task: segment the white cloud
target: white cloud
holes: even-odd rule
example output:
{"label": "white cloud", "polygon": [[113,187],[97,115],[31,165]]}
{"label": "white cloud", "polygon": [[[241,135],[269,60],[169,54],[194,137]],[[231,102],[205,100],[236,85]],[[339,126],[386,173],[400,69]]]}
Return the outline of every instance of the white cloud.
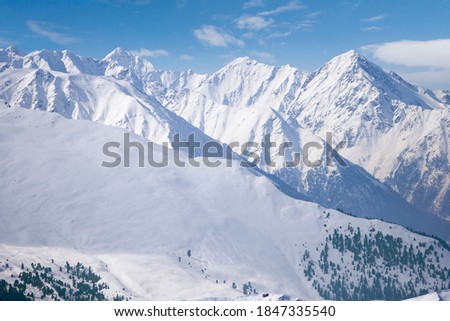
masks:
{"label": "white cloud", "polygon": [[241,47],[246,44],[241,40],[236,38],[230,34],[223,30],[214,26],[210,25],[205,25],[198,29],[193,30],[195,37],[201,42],[206,45],[214,47],[226,47],[230,44],[236,45]]}
{"label": "white cloud", "polygon": [[305,9],[307,8],[307,6],[302,4],[299,2],[294,0],[290,2],[286,5],[278,7],[272,10],[264,11],[258,14],[262,16],[273,15],[290,11]]}
{"label": "white cloud", "polygon": [[258,42],[258,45],[263,47],[267,47],[267,42],[266,44],[265,40],[261,39],[258,39],[257,44]]}
{"label": "white cloud", "polygon": [[316,11],[314,12],[309,12],[311,13],[307,14],[307,18],[314,18],[320,16],[322,13],[320,11]]}
{"label": "white cloud", "polygon": [[256,33],[254,32],[247,32],[243,34],[242,33],[241,37],[247,39],[251,39],[255,37],[256,35]]}
{"label": "white cloud", "polygon": [[152,0],[99,0],[99,2],[111,5],[118,6],[129,4],[136,5],[146,5],[150,4]]}
{"label": "white cloud", "polygon": [[385,13],[383,13],[376,16],[373,16],[368,18],[362,19],[363,22],[368,23],[372,23],[380,21],[387,17],[387,14]]}
{"label": "white cloud", "polygon": [[412,68],[425,68],[428,70],[415,70],[399,73],[410,81],[425,86],[435,88],[450,88],[450,39],[436,39],[438,40],[420,41],[405,40],[371,45],[361,47],[361,50],[373,55],[373,57],[385,63],[406,66]]}
{"label": "white cloud", "polygon": [[361,47],[363,51],[371,53],[375,58],[387,63],[402,65],[412,67],[424,67],[443,68],[450,69],[450,39],[436,39],[438,40],[421,41],[401,40],[403,41],[390,42],[365,46]]}
{"label": "white cloud", "polygon": [[55,27],[47,22],[28,20],[27,23],[28,28],[33,32],[48,39],[53,42],[62,45],[67,45],[78,41],[78,39],[64,34],[59,32],[54,31]]}
{"label": "white cloud", "polygon": [[194,57],[190,55],[186,54],[184,54],[180,56],[180,59],[184,61],[190,61],[194,60]]}
{"label": "white cloud", "polygon": [[267,39],[271,39],[282,38],[286,37],[292,34],[292,32],[291,31],[287,31],[285,32],[276,32],[272,33],[267,36]]}
{"label": "white cloud", "polygon": [[251,50],[250,55],[264,62],[274,62],[275,60],[274,56],[271,54],[267,52],[257,51],[252,51]]}
{"label": "white cloud", "polygon": [[161,49],[150,50],[150,49],[145,48],[141,48],[138,50],[132,50],[131,53],[141,57],[151,57],[153,58],[158,57],[169,56],[169,52],[165,50]]}
{"label": "white cloud", "polygon": [[272,24],[274,20],[270,19],[266,20],[265,18],[258,16],[242,15],[244,16],[242,16],[236,20],[236,26],[241,29],[258,30],[262,29]]}
{"label": "white cloud", "polygon": [[361,30],[365,32],[370,31],[378,31],[382,30],[382,28],[377,26],[367,26],[369,27],[361,28]]}
{"label": "white cloud", "polygon": [[264,1],[262,0],[252,0],[248,1],[243,4],[243,8],[246,9],[257,7],[261,7],[264,6]]}
{"label": "white cloud", "polygon": [[302,21],[301,21],[297,23],[293,26],[294,30],[307,31],[311,31],[314,26],[314,24],[315,22],[309,19],[307,19]]}

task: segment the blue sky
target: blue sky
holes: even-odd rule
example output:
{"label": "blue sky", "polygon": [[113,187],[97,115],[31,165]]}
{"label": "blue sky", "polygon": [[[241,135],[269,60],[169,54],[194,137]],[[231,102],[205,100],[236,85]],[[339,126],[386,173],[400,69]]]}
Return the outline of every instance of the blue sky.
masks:
{"label": "blue sky", "polygon": [[133,0],[39,1],[2,0],[0,4],[0,47],[12,44],[27,52],[44,48],[54,50],[68,49],[82,55],[102,58],[110,51],[119,46],[139,53],[159,68],[180,70],[190,68],[198,72],[213,72],[235,57],[246,55],[260,61],[276,65],[289,64],[302,70],[312,71],[334,56],[351,49],[356,49],[384,67],[398,71],[410,81],[434,88],[450,88],[450,4],[448,0],[409,1],[403,0],[334,0],[324,1],[270,0],[224,1],[202,0]]}

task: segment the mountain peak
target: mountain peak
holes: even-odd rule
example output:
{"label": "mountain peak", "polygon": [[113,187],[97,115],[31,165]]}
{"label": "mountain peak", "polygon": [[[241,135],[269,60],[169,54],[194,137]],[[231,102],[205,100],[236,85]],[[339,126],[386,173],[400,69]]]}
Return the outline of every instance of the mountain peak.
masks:
{"label": "mountain peak", "polygon": [[248,56],[240,56],[242,57],[235,58],[234,61],[239,62],[251,61],[252,59]]}
{"label": "mountain peak", "polygon": [[353,57],[356,57],[361,55],[355,51],[357,50],[352,49],[350,50],[349,50],[337,56]]}
{"label": "mountain peak", "polygon": [[20,56],[24,56],[25,54],[25,53],[19,50],[18,47],[14,46],[15,45],[11,45],[9,46],[4,50],[9,53],[13,53]]}
{"label": "mountain peak", "polygon": [[65,49],[61,51],[63,54],[63,55],[72,56],[78,56],[78,55],[71,51]]}
{"label": "mountain peak", "polygon": [[123,58],[127,58],[136,57],[132,53],[126,50],[121,47],[117,47],[108,54],[107,54],[103,60],[107,60],[120,57]]}
{"label": "mountain peak", "polygon": [[323,65],[322,67],[312,74],[313,78],[318,73],[324,72],[327,75],[333,74],[336,79],[342,77],[348,80],[351,79],[355,79],[360,76],[372,78],[385,79],[387,74],[377,65],[371,62],[364,56],[354,50],[350,50],[339,55],[333,58]]}
{"label": "mountain peak", "polygon": [[121,47],[117,47],[107,55],[103,59],[103,61],[109,62],[114,61],[119,65],[123,66],[124,67],[128,67],[131,65],[138,65],[140,64],[145,65],[148,67],[152,67],[149,69],[153,69],[153,65],[148,61],[144,59],[143,59],[134,53],[126,50]]}
{"label": "mountain peak", "polygon": [[274,67],[257,61],[253,59],[248,56],[242,56],[244,57],[239,57],[231,61],[214,74],[228,73],[231,72],[255,73],[259,73],[263,71],[268,71],[266,70]]}
{"label": "mountain peak", "polygon": [[248,56],[244,56],[236,58],[229,63],[227,64],[230,65],[263,65],[263,63],[261,63],[253,59]]}
{"label": "mountain peak", "polygon": [[343,53],[331,59],[327,64],[330,65],[336,64],[339,65],[344,65],[351,66],[357,64],[364,64],[369,61],[365,58],[365,57],[354,50],[350,50],[348,51]]}
{"label": "mountain peak", "polygon": [[102,63],[106,66],[105,75],[113,76],[119,79],[128,78],[136,78],[141,79],[147,76],[150,72],[154,71],[154,66],[150,62],[146,60],[141,58],[133,53],[126,50],[120,47],[117,47],[104,58],[103,57]]}

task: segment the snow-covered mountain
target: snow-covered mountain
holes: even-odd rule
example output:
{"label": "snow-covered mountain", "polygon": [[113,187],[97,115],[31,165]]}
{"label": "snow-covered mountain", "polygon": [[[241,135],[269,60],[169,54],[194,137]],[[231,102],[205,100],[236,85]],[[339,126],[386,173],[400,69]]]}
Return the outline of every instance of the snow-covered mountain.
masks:
{"label": "snow-covered mountain", "polygon": [[[240,109],[248,110],[259,123],[270,125],[267,115],[271,109],[290,118],[289,124],[299,124],[324,139],[327,131],[333,133],[335,141],[346,141],[342,154],[351,161],[361,166],[378,179],[385,183],[420,210],[447,217],[450,206],[449,129],[450,110],[448,95],[445,91],[435,92],[411,85],[393,72],[386,72],[353,50],[333,59],[318,70],[308,75],[288,66],[274,67],[259,63],[246,57],[237,59],[209,77],[189,94],[174,102],[170,108],[201,129],[205,125],[205,132],[220,140],[223,133],[218,133],[227,119],[226,128],[241,124],[236,121],[228,121],[228,113],[232,113],[237,118],[243,119]],[[243,135],[243,140],[253,135]],[[350,212],[359,210],[349,207]],[[201,110],[202,106],[209,112]]]}
{"label": "snow-covered mountain", "polygon": [[[141,136],[159,143],[170,140],[176,132],[185,137],[193,132],[204,141],[214,139],[226,144],[252,141],[261,142],[266,134],[279,145],[285,142],[293,142],[291,151],[303,153],[303,144],[310,141],[322,144],[327,131],[332,132],[334,145],[342,139],[347,142],[342,152],[350,162],[348,167],[336,165],[311,168],[301,163],[293,169],[283,166],[285,158],[274,149],[271,154],[277,165],[273,168],[261,161],[260,169],[275,181],[308,198],[327,207],[340,208],[357,216],[381,218],[449,239],[450,224],[446,221],[430,216],[430,212],[444,216],[447,209],[449,179],[448,158],[448,105],[446,92],[432,92],[410,85],[393,73],[387,73],[352,51],[337,57],[312,74],[305,74],[289,66],[275,67],[259,63],[246,57],[236,59],[212,75],[199,75],[191,71],[177,72],[156,70],[152,64],[120,48],[116,49],[101,60],[80,57],[67,51],[38,51],[25,54],[13,47],[0,51],[0,96],[11,105],[58,112],[66,118],[87,119],[128,129]],[[325,158],[325,149],[312,153],[315,158]],[[262,147],[255,151],[263,159]]]}
{"label": "snow-covered mountain", "polygon": [[[132,61],[129,55],[125,57],[118,57],[117,50],[105,58],[108,64],[80,57],[66,51],[62,52],[56,52],[40,51],[24,56],[15,57],[13,49],[8,48],[9,54],[13,56],[11,65],[16,66],[17,61],[22,61],[21,68],[16,68],[0,73],[1,95],[10,105],[59,113],[67,118],[75,119],[90,120],[124,128],[158,143],[168,142],[178,132],[184,140],[192,132],[202,142],[213,140],[183,119],[161,105],[156,98],[141,91],[128,81],[119,79],[125,76],[124,67],[119,64],[129,64],[139,70],[148,71],[153,70],[151,64],[136,57]],[[115,76],[100,76],[100,74],[114,74]],[[115,61],[110,60],[112,56],[117,57]],[[88,73],[80,72],[82,69]]]}
{"label": "snow-covered mountain", "polygon": [[80,73],[99,75],[103,74],[105,68],[96,60],[91,58],[79,56],[66,50],[60,51],[54,51],[42,50],[33,52],[29,54],[25,54],[16,47],[11,46],[3,50],[0,51],[0,65],[3,69],[12,67],[16,68],[41,69],[49,71],[49,70],[73,74]]}
{"label": "snow-covered mountain", "polygon": [[356,52],[350,51],[335,58],[310,75],[300,91],[295,102],[284,111],[319,136],[324,136],[327,131],[331,131],[338,140],[343,140],[347,142],[342,154],[353,162],[360,165],[373,175],[390,186],[412,204],[425,211],[429,211],[447,218],[450,214],[450,170],[449,166],[450,106],[446,92],[434,92],[409,84],[394,72],[386,72]]}
{"label": "snow-covered mountain", "polygon": [[[19,289],[24,286],[24,295],[44,299],[63,299],[72,293],[72,280],[77,280],[79,287],[91,289],[93,283],[105,282],[101,295],[111,298],[117,296],[132,299],[263,299],[262,294],[267,293],[273,298],[324,299],[404,299],[448,288],[450,253],[445,243],[413,233],[398,225],[353,217],[317,204],[294,199],[279,192],[267,178],[239,166],[211,168],[179,167],[172,163],[164,168],[117,167],[108,169],[100,165],[105,159],[101,148],[106,141],[122,141],[125,130],[88,121],[71,121],[57,114],[25,109],[0,102],[0,152],[2,156],[0,187],[0,278]],[[133,134],[133,140],[146,144],[145,138]],[[162,150],[158,148],[154,152],[158,158]]]}

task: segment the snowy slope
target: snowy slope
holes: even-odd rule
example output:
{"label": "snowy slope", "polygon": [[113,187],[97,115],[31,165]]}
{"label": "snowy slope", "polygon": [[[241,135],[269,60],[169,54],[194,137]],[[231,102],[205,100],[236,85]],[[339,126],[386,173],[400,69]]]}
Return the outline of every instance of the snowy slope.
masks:
{"label": "snowy slope", "polygon": [[450,291],[444,291],[440,292],[436,292],[428,294],[414,298],[408,299],[408,301],[450,301]]}
{"label": "snowy slope", "polygon": [[[348,216],[334,210],[328,210],[316,204],[293,199],[277,191],[270,181],[238,166],[211,168],[176,167],[172,165],[164,168],[106,168],[99,166],[105,158],[101,148],[106,141],[122,141],[123,130],[90,122],[68,120],[56,114],[8,106],[4,102],[0,110],[0,149],[3,165],[0,174],[0,203],[2,207],[0,219],[0,261],[9,261],[9,268],[2,267],[1,278],[17,273],[21,263],[42,262],[48,264],[53,257],[56,265],[69,261],[83,260],[111,283],[111,294],[125,287],[125,294],[133,299],[186,299],[241,298],[243,285],[249,282],[257,292],[281,293],[304,299],[320,299],[318,288],[337,287],[331,272],[337,262],[341,265],[336,274],[348,280],[346,292],[352,293],[350,282],[358,287],[361,274],[367,278],[360,283],[376,290],[377,275],[372,278],[354,265],[356,255],[360,256],[363,269],[375,269],[383,274],[382,285],[389,294],[394,281],[399,290],[396,296],[386,298],[406,298],[435,288],[446,289],[448,285],[448,267],[450,263],[450,253],[435,240],[412,233],[400,226]],[[333,233],[352,238],[345,250],[333,247],[331,239]],[[394,249],[402,250],[412,247],[404,264],[389,257]],[[325,260],[331,267],[325,272],[323,252],[325,242],[330,246]],[[410,286],[410,273],[419,273],[422,277]],[[376,248],[379,254],[375,263],[364,263],[372,257]],[[367,237],[370,245],[358,245],[358,232],[362,240]],[[385,247],[383,242],[393,242],[398,245]],[[133,136],[133,140],[146,142],[138,136]],[[185,255],[190,249],[192,257]]]}

